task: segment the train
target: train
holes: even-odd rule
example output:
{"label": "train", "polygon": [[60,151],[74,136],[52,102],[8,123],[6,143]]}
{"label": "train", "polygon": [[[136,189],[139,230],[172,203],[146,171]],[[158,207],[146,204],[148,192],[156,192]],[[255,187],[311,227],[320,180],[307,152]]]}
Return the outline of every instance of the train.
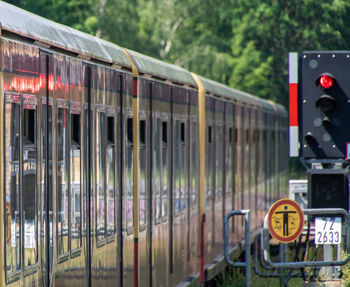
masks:
{"label": "train", "polygon": [[[231,88],[178,67],[119,46],[35,15],[4,2],[0,2],[0,180],[0,286],[198,286],[213,279],[226,265],[223,255],[223,220],[225,213],[233,209],[250,209],[252,214],[251,234],[258,233],[264,216],[271,203],[287,194],[288,150],[288,122],[286,110],[280,105]],[[245,243],[243,218],[236,217],[230,224],[230,253],[233,258],[239,255]]]}

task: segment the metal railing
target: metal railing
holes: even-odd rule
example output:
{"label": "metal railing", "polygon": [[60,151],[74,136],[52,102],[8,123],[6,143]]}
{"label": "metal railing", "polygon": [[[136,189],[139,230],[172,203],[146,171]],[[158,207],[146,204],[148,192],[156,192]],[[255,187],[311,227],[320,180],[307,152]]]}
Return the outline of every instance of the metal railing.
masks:
{"label": "metal railing", "polygon": [[[224,254],[226,262],[231,265],[235,267],[240,267],[245,268],[245,286],[248,287],[250,286],[250,262],[251,258],[250,253],[250,210],[233,210],[225,215],[224,220]],[[232,261],[229,255],[229,239],[228,222],[231,216],[237,216],[237,215],[241,216],[245,216],[245,262],[236,262]]]}
{"label": "metal railing", "polygon": [[[273,262],[270,257],[270,249],[269,242],[270,236],[269,231],[267,227],[267,215],[264,221],[264,226],[261,235],[262,248],[264,251],[264,259],[267,265],[273,268],[295,268],[314,267],[321,266],[319,267],[328,266],[340,266],[344,265],[350,261],[350,254],[344,260],[317,261],[291,262]],[[340,208],[323,208],[321,209],[304,209],[303,211],[305,215],[320,215],[324,216],[325,214],[330,215],[339,215],[343,216],[345,220],[345,225],[344,223],[346,237],[345,242],[345,249],[347,254],[350,253],[349,234],[350,236],[349,230],[350,231],[349,227],[350,217],[349,213],[345,210]]]}

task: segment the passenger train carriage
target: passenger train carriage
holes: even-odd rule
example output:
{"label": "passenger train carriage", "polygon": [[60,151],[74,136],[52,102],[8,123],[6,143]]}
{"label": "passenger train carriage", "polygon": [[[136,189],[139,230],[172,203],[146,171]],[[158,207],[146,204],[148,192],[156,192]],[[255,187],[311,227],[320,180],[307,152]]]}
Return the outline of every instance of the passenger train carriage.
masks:
{"label": "passenger train carriage", "polygon": [[[212,279],[225,265],[223,258],[223,217],[230,209],[252,209],[251,233],[258,232],[265,212],[272,202],[286,193],[287,161],[287,113],[282,107],[193,74],[179,67],[162,62],[44,19],[0,1],[0,96],[0,180],[1,184],[0,201],[0,286],[169,286],[193,284]],[[244,233],[242,218],[235,218],[230,227],[232,257],[240,253]]]}

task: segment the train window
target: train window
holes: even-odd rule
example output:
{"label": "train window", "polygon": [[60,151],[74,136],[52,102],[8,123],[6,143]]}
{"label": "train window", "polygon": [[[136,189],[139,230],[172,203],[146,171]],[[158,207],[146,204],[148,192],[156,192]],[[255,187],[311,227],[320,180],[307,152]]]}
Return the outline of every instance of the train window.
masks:
{"label": "train window", "polygon": [[24,130],[28,131],[23,133],[23,165],[22,163],[23,173],[22,194],[24,222],[24,265],[29,266],[37,262],[37,207],[37,148],[32,144],[36,143],[35,137],[36,133],[36,106],[31,106],[32,110],[24,109],[24,116],[23,120],[28,122],[23,122]]}
{"label": "train window", "polygon": [[36,133],[36,127],[35,123],[36,117],[36,110],[32,109],[24,109],[23,113],[24,117],[23,122],[23,141],[24,145],[30,145],[35,144],[36,140],[35,141]]}
{"label": "train window", "polygon": [[166,144],[167,142],[167,122],[163,121],[162,124],[162,140],[163,144]]}
{"label": "train window", "polygon": [[114,117],[108,115],[107,120],[107,137],[106,156],[106,160],[107,168],[106,172],[107,192],[107,235],[112,236],[116,233],[115,216],[115,147],[114,142],[115,144],[114,133]]}
{"label": "train window", "polygon": [[115,147],[113,146],[107,146],[106,154],[107,160],[107,169],[106,173],[107,181],[107,203],[108,213],[107,220],[108,218],[107,227],[108,236],[112,236],[116,233],[115,218],[115,163]]}
{"label": "train window", "polygon": [[174,182],[175,200],[175,213],[183,210],[186,208],[185,199],[186,190],[185,185],[186,180],[185,179],[185,172],[186,167],[185,158],[185,123],[177,121],[175,123],[175,137],[174,141],[175,147],[175,160],[174,158],[175,164]]}
{"label": "train window", "polygon": [[133,226],[133,170],[133,155],[134,157],[133,150],[133,119],[128,117],[127,122],[127,130],[126,161],[126,171],[125,192],[126,208],[126,225],[128,230],[131,230]]}
{"label": "train window", "polygon": [[223,153],[224,149],[223,132],[223,127],[221,126],[216,126],[215,138],[216,142],[215,153],[215,167],[216,171],[215,178],[216,178],[215,183],[215,199],[219,199],[222,197],[223,185]]}
{"label": "train window", "polygon": [[238,143],[238,129],[236,128],[234,128],[234,141],[237,146]]}
{"label": "train window", "polygon": [[226,194],[230,197],[231,196],[232,186],[232,128],[229,128],[225,131],[229,134],[227,138],[226,139],[227,144],[226,147],[226,164],[225,162],[226,170],[226,185],[225,190]]}
{"label": "train window", "polygon": [[[89,173],[88,175],[91,162],[90,158],[94,157],[90,154],[89,149],[91,148],[88,140],[90,132],[89,123],[89,118],[91,115],[88,108],[88,104],[84,102],[84,114],[83,119],[84,123],[83,130],[83,136],[82,141],[84,153],[83,158],[84,156],[84,160],[82,168],[83,175],[82,179],[83,189],[83,198],[84,206],[86,206],[87,200],[87,198],[89,193],[88,191],[91,183]],[[86,235],[88,224],[83,224],[82,227],[82,234]]]}
{"label": "train window", "polygon": [[208,126],[208,142],[211,143],[212,141],[212,127],[210,126]]}
{"label": "train window", "polygon": [[211,142],[212,144],[212,127],[210,126],[208,126],[208,136],[207,155],[207,159],[206,163],[207,167],[206,166],[207,177],[206,182],[207,180],[207,195],[205,199],[207,201],[211,201],[213,196],[213,148]]}
{"label": "train window", "polygon": [[191,158],[192,163],[191,176],[191,187],[192,191],[191,196],[191,203],[192,207],[190,208],[194,208],[196,207],[197,187],[197,176],[198,172],[197,165],[197,161],[198,157],[197,156],[198,152],[197,143],[197,124],[196,122],[192,122],[192,145],[191,154],[192,160]]}
{"label": "train window", "polygon": [[140,120],[140,128],[139,126],[140,132],[140,143],[141,145],[145,145],[146,143],[146,121],[144,120]]}
{"label": "train window", "polygon": [[115,143],[114,132],[114,118],[115,117],[109,116],[107,118],[107,143],[109,144],[113,144]]}
{"label": "train window", "polygon": [[[30,266],[36,263],[38,259],[37,242],[37,236],[38,220],[37,215],[38,211],[37,198],[37,161],[36,130],[37,124],[36,97],[29,95],[23,96],[6,94],[5,99],[4,129],[5,159],[6,163],[5,176],[5,233],[6,245],[5,249],[6,253],[6,269],[9,274],[21,269],[23,265]],[[21,105],[22,99],[25,107],[22,112],[22,117],[20,116],[21,112]],[[22,180],[19,178],[22,174]]]}
{"label": "train window", "polygon": [[146,173],[147,160],[146,137],[146,121],[144,120],[140,120],[140,137],[139,160],[140,164],[139,183],[139,218],[140,226],[141,228],[145,226],[146,222],[146,176],[147,178]]}
{"label": "train window", "polygon": [[71,208],[71,226],[70,224],[71,232],[71,249],[74,250],[80,248],[82,243],[81,236],[81,160],[80,137],[80,113],[71,113],[71,128],[70,167],[70,186]]}
{"label": "train window", "polygon": [[179,149],[180,151],[179,157],[180,161],[180,187],[181,205],[180,207],[182,211],[186,208],[186,204],[185,197],[187,193],[186,182],[187,184],[186,175],[186,162],[185,158],[186,154],[185,145],[185,123],[182,122],[180,125],[180,135],[179,139],[180,145]]}
{"label": "train window", "polygon": [[185,143],[185,123],[181,123],[181,143]]}
{"label": "train window", "polygon": [[105,198],[105,180],[106,162],[105,149],[106,145],[105,136],[105,114],[98,111],[96,119],[96,211],[97,215],[96,220],[96,233],[98,242],[106,237],[105,227],[106,229],[105,214]]}
{"label": "train window", "polygon": [[12,273],[20,269],[21,269],[21,251],[20,244],[22,235],[21,230],[21,213],[20,184],[19,175],[20,163],[19,159],[20,143],[20,105],[10,102],[5,105],[4,123],[5,131],[5,159],[6,163],[5,176],[5,182],[4,186],[5,190],[5,226],[6,258],[5,256],[6,264],[6,269],[8,273]]}
{"label": "train window", "polygon": [[168,138],[167,129],[167,122],[163,120],[162,125],[162,148],[161,146],[162,154],[162,164],[161,168],[162,182],[162,186],[161,190],[162,196],[162,206],[161,217],[163,218],[167,216],[167,205],[168,199],[167,201],[168,185],[168,149],[167,142]]}
{"label": "train window", "polygon": [[180,143],[179,145],[180,137],[180,130],[179,121],[175,121],[175,136],[174,140],[175,144],[175,159],[174,157],[175,165],[174,179],[175,199],[175,213],[179,212],[181,209],[181,199],[180,195],[181,189],[181,183],[180,181],[181,177],[181,173],[180,152]]}
{"label": "train window", "polygon": [[133,142],[133,120],[132,118],[128,118],[127,121],[127,136],[128,142],[132,144]]}
{"label": "train window", "polygon": [[161,152],[159,152],[161,148],[161,120],[159,119],[154,119],[154,140],[153,147],[154,153],[153,174],[153,178],[152,180],[154,184],[155,196],[155,222],[156,224],[160,222],[161,214]]}
{"label": "train window", "polygon": [[[122,144],[120,139],[121,131],[124,130],[122,126],[123,121],[121,118],[121,112],[118,111],[117,114],[115,122],[116,128],[118,132],[117,133],[115,129],[115,141],[116,145],[115,150],[116,154],[115,155],[116,164],[115,165],[116,170],[115,175],[115,191],[113,195],[114,195],[115,199],[115,207],[114,212],[117,217],[117,214],[120,206],[123,206],[123,197],[121,195],[121,191],[123,190],[121,186],[122,182],[121,179],[122,171],[122,167],[121,163],[122,153],[121,155],[122,148],[121,146]],[[125,210],[124,208],[120,208],[121,214],[122,215],[121,226],[122,230],[125,230]],[[115,230],[116,233],[117,231],[117,222],[114,222]],[[122,200],[119,201],[118,198],[120,199],[121,198]]]}
{"label": "train window", "polygon": [[58,153],[57,170],[57,214],[58,244],[58,251],[59,255],[67,253],[69,249],[68,242],[68,215],[69,217],[68,202],[69,198],[68,193],[68,184],[67,180],[68,176],[68,131],[67,127],[68,119],[68,113],[66,108],[57,108],[57,123],[56,127],[57,131],[57,149]]}
{"label": "train window", "polygon": [[78,146],[80,146],[80,114],[71,114],[71,145]]}

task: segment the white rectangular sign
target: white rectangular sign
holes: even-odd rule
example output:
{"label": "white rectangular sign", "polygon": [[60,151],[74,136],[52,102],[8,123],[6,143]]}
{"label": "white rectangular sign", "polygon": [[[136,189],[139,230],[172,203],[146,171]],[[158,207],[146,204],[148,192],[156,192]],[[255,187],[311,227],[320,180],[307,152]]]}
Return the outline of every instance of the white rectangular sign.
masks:
{"label": "white rectangular sign", "polygon": [[314,240],[315,244],[340,244],[341,242],[341,218],[339,217],[316,217],[315,220],[315,236]]}

